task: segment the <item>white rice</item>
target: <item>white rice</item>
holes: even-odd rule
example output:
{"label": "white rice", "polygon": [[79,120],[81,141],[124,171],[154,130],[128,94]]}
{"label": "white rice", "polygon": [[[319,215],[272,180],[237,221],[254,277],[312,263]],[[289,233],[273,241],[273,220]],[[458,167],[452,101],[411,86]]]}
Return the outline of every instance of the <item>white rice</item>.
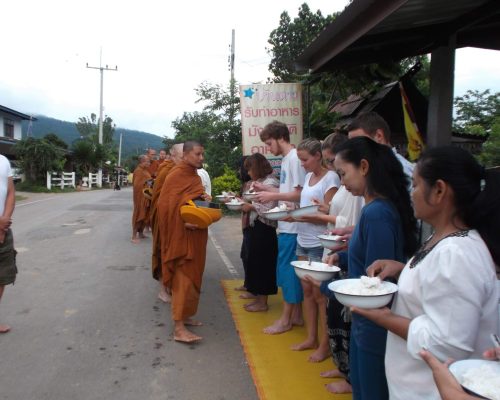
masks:
{"label": "white rice", "polygon": [[461,384],[468,389],[489,399],[494,400],[500,400],[500,376],[490,365],[483,365],[478,367],[469,369],[462,376]]}
{"label": "white rice", "polygon": [[287,207],[286,204],[280,204],[280,205],[269,210],[268,212],[276,212],[287,211]]}
{"label": "white rice", "polygon": [[387,294],[392,292],[390,288],[385,287],[382,283],[379,278],[375,277],[362,276],[358,281],[352,282],[347,283],[339,288],[338,292],[346,294],[367,296],[372,295],[378,295]]}

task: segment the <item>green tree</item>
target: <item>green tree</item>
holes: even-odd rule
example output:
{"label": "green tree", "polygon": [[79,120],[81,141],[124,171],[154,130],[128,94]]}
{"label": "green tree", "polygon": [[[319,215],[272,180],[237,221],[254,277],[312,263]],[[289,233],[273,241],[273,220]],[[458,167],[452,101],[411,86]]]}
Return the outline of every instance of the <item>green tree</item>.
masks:
{"label": "green tree", "polygon": [[99,168],[102,162],[107,160],[108,153],[104,147],[104,146],[87,139],[82,139],[74,142],[72,146],[72,151],[73,159],[75,163],[76,171],[79,176],[85,176]]}
{"label": "green tree", "polygon": [[[76,124],[76,128],[82,137],[93,141],[98,144],[99,138],[99,122],[96,114],[92,113],[89,118],[87,117],[80,117]],[[103,142],[102,144],[109,148],[113,142],[113,137],[116,126],[113,122],[112,118],[106,115],[103,121]]]}
{"label": "green tree", "polygon": [[479,155],[479,159],[486,167],[500,166],[500,117],[496,117],[492,123],[491,128],[488,139],[486,141],[483,145],[481,154]]}
{"label": "green tree", "polygon": [[67,143],[58,136],[57,134],[53,133],[49,133],[44,136],[44,138],[45,140],[54,145],[66,150],[68,147]]}
{"label": "green tree", "polygon": [[205,104],[202,112],[187,112],[173,122],[172,127],[176,130],[175,139],[165,139],[164,143],[169,147],[174,143],[196,140],[201,142],[205,147],[205,161],[210,177],[216,177],[223,174],[225,164],[235,169],[241,156],[241,123],[237,117],[239,112],[239,99],[236,95],[231,93],[231,85],[227,88],[203,81],[195,91],[199,97],[197,101]]}
{"label": "green tree", "polygon": [[65,161],[63,149],[54,145],[44,138],[38,139],[30,137],[18,141],[15,145],[14,150],[22,170],[25,174],[27,181],[34,184],[36,183],[43,184],[45,181],[47,171],[62,171]]}
{"label": "green tree", "polygon": [[314,14],[305,2],[299,8],[297,17],[292,20],[286,10],[280,16],[279,26],[271,32],[268,42],[270,46],[266,49],[271,56],[269,70],[274,76],[268,81],[275,82],[301,82],[304,86],[304,132],[321,139],[332,132],[337,120],[337,116],[331,114],[330,110],[333,104],[337,101],[346,99],[350,94],[368,94],[379,89],[382,85],[396,80],[418,61],[422,61],[423,67],[416,77],[417,86],[428,94],[428,82],[429,64],[426,57],[416,57],[397,62],[388,61],[383,63],[369,64],[348,68],[343,68],[335,71],[311,74],[305,73],[300,73],[295,70],[295,62],[298,57],[326,26],[335,20],[339,13],[323,16],[319,9]]}
{"label": "green tree", "polygon": [[481,134],[489,134],[495,121],[500,117],[500,91],[490,95],[490,90],[488,89],[482,92],[475,90],[468,90],[465,95],[455,98],[454,103],[456,115],[454,119],[453,127],[455,131],[464,133]]}

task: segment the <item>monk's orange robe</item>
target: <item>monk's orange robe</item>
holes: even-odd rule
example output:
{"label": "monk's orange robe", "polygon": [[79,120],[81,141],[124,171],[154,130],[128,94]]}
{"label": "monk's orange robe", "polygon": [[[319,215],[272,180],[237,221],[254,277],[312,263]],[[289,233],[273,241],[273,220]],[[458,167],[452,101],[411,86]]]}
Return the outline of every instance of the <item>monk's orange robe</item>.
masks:
{"label": "monk's orange robe", "polygon": [[134,206],[132,218],[132,224],[134,232],[141,230],[147,222],[149,218],[149,201],[144,197],[143,190],[147,180],[151,179],[151,176],[146,167],[138,165],[133,174],[133,204]]}
{"label": "monk's orange robe", "polygon": [[150,210],[150,224],[152,231],[152,274],[154,279],[159,280],[161,269],[161,247],[159,227],[157,222],[158,218],[157,207],[157,202],[165,179],[175,165],[174,161],[167,160],[160,164],[160,166],[157,171],[157,176],[154,182]]}
{"label": "monk's orange robe", "polygon": [[204,188],[195,168],[182,160],[170,172],[164,182],[157,204],[159,226],[161,242],[162,270],[162,281],[164,285],[172,290],[172,320],[177,321],[184,320],[194,315],[197,310],[201,291],[202,277],[204,271],[208,233],[208,229],[187,230],[180,215],[180,207],[184,205],[190,200],[200,197],[204,192]]}
{"label": "monk's orange robe", "polygon": [[160,164],[159,163],[157,160],[152,160],[150,161],[150,165],[148,168],[149,174],[150,172],[151,177],[155,178],[157,174],[157,170],[158,170]]}

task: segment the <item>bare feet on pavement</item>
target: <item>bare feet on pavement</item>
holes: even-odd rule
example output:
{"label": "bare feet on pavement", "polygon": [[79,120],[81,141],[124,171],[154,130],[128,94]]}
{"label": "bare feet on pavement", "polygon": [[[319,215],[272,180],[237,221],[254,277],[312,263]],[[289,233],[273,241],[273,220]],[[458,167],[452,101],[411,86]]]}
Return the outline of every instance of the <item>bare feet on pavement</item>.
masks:
{"label": "bare feet on pavement", "polygon": [[234,288],[234,290],[239,291],[245,291],[247,290],[245,286],[241,285],[243,286],[241,286]]}
{"label": "bare feet on pavement", "polygon": [[334,369],[326,371],[320,373],[320,376],[324,378],[345,378],[345,375],[337,369]]}
{"label": "bare feet on pavement", "polygon": [[347,381],[343,380],[338,380],[340,381],[332,382],[330,383],[325,385],[325,389],[326,388],[328,392],[333,393],[339,394],[344,393],[352,393],[352,387]]}
{"label": "bare feet on pavement", "polygon": [[165,291],[160,291],[158,295],[158,297],[162,302],[167,303],[171,303],[171,296]]}
{"label": "bare feet on pavement", "polygon": [[10,331],[11,329],[11,327],[7,325],[1,324],[0,325],[0,334],[6,333]]}
{"label": "bare feet on pavement", "polygon": [[202,337],[196,335],[188,330],[184,327],[184,328],[175,329],[174,332],[174,340],[179,342],[186,343],[193,343],[202,340]]}
{"label": "bare feet on pavement", "polygon": [[241,299],[255,299],[256,297],[256,296],[250,293],[242,293],[244,294],[240,294],[239,297]]}
{"label": "bare feet on pavement", "polygon": [[256,302],[252,303],[244,305],[244,309],[249,312],[263,312],[268,311],[268,306],[269,305]]}
{"label": "bare feet on pavement", "polygon": [[329,349],[321,349],[320,347],[310,355],[308,359],[309,362],[313,362],[318,363],[323,361],[330,357],[331,353]]}
{"label": "bare feet on pavement", "polygon": [[202,326],[203,324],[202,322],[189,318],[185,320],[184,321],[184,325],[189,326]]}
{"label": "bare feet on pavement", "polygon": [[295,351],[300,351],[312,349],[316,349],[318,347],[318,343],[315,341],[313,341],[307,340],[303,342],[298,344],[292,345],[290,348]]}
{"label": "bare feet on pavement", "polygon": [[276,320],[272,325],[267,327],[263,329],[263,333],[272,335],[279,334],[286,332],[292,329],[292,324],[285,324],[280,320]]}
{"label": "bare feet on pavement", "polygon": [[140,240],[138,238],[134,238],[134,236],[131,240],[132,243],[136,244],[140,243]]}

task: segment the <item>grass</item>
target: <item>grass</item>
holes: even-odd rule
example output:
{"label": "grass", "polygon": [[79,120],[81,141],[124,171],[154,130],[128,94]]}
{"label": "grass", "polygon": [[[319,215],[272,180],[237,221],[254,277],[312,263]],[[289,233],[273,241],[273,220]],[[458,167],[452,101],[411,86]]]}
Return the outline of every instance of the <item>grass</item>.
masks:
{"label": "grass", "polygon": [[54,187],[50,190],[45,186],[35,183],[33,183],[26,181],[17,183],[15,187],[17,191],[29,192],[34,193],[62,193],[73,192],[77,190],[74,188],[66,188],[62,189]]}
{"label": "grass", "polygon": [[16,203],[17,201],[21,201],[27,199],[27,197],[19,195],[17,195],[16,193],[15,198]]}

